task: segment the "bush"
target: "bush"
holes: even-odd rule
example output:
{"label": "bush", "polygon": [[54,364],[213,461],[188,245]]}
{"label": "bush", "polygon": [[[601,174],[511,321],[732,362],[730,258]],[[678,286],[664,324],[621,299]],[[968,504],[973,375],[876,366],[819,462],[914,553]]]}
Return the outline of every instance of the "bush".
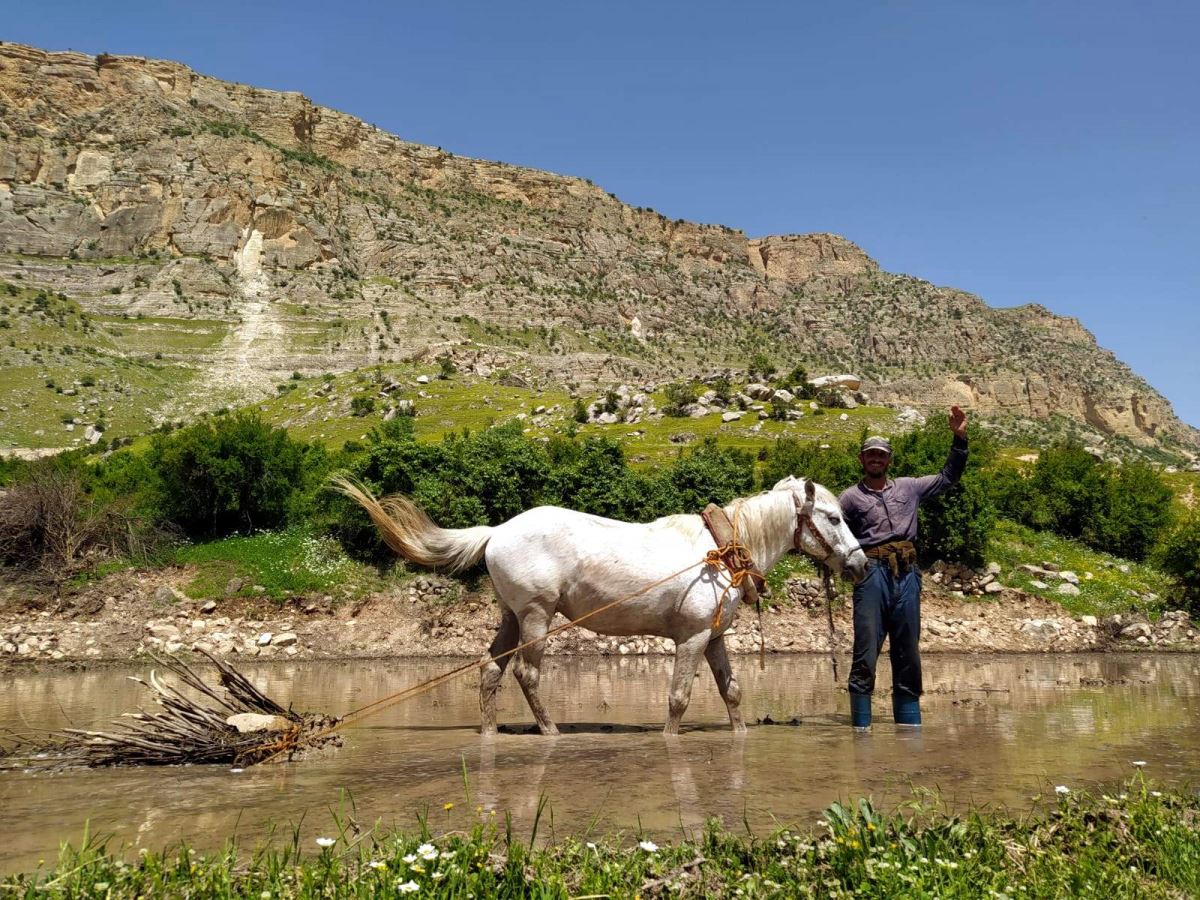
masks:
{"label": "bush", "polygon": [[662,410],[665,415],[673,417],[687,417],[684,407],[697,402],[699,395],[698,387],[693,383],[675,382],[667,384],[664,391],[666,401]]}
{"label": "bush", "polygon": [[0,509],[0,564],[20,572],[27,578],[48,583],[60,583],[87,565],[89,558],[114,556],[141,557],[156,543],[159,534],[123,498],[114,500],[87,490],[88,471],[78,454],[65,454],[53,460],[41,460],[26,467],[7,491]]}
{"label": "bush", "polygon": [[[942,494],[924,502],[920,507],[918,551],[923,562],[939,559],[950,560],[973,566],[983,563],[996,512],[987,476],[982,470],[995,457],[994,445],[985,432],[972,427],[969,431],[970,448],[966,471],[959,483]],[[918,477],[938,473],[945,463],[952,443],[952,435],[944,419],[936,419],[893,440],[893,464],[889,473],[891,477]]]}
{"label": "bush", "polygon": [[1169,533],[1154,553],[1154,560],[1160,568],[1176,580],[1180,588],[1180,606],[1186,609],[1193,615],[1200,616],[1200,515],[1194,514]]}
{"label": "bush", "polygon": [[280,526],[287,520],[295,498],[303,494],[305,484],[322,473],[324,452],[292,439],[285,430],[272,427],[253,414],[245,413],[201,422],[168,435],[155,435],[147,460],[161,482],[161,499],[164,515],[192,537],[212,537]]}
{"label": "bush", "polygon": [[375,401],[373,397],[362,395],[352,398],[350,406],[352,415],[356,417],[363,417],[368,415],[374,411],[375,405]]}
{"label": "bush", "polygon": [[1171,492],[1157,472],[1145,464],[1130,463],[1120,467],[1098,460],[1079,445],[1059,444],[1042,451],[1029,476],[998,472],[993,481],[993,496],[1003,514],[1031,527],[1078,539],[1091,546],[1131,559],[1144,559],[1169,523]]}

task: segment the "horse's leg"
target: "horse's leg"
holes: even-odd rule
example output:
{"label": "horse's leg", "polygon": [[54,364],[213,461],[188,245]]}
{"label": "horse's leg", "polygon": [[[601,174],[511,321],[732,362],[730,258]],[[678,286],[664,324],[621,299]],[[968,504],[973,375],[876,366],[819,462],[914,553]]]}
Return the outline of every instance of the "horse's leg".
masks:
{"label": "horse's leg", "polygon": [[744,733],[746,729],[740,710],[741,690],[729,663],[722,635],[711,640],[705,650],[705,655],[714,676],[720,695],[726,704],[732,730],[736,733]]}
{"label": "horse's leg", "polygon": [[709,630],[705,630],[676,645],[675,662],[668,702],[669,714],[664,731],[665,735],[678,735],[680,721],[689,704],[693,681],[701,658],[711,635]]}
{"label": "horse's leg", "polygon": [[[487,736],[494,735],[497,730],[497,695],[504,672],[512,657],[511,650],[518,645],[519,631],[517,619],[514,613],[506,607],[502,607],[502,617],[498,632],[487,652],[488,661],[481,670],[480,687],[481,734]],[[503,654],[507,654],[498,659]]]}
{"label": "horse's leg", "polygon": [[538,693],[541,663],[546,644],[540,640],[546,633],[553,613],[535,605],[525,610],[520,620],[520,644],[537,641],[519,652],[513,672],[520,685],[536,721],[538,728],[543,735],[558,735],[558,730],[544,708]]}

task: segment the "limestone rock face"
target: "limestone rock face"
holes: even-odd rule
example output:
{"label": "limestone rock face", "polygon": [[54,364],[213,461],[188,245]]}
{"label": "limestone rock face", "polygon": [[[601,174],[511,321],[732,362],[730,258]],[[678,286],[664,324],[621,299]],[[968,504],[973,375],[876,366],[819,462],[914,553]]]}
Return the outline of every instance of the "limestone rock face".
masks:
{"label": "limestone rock face", "polygon": [[839,236],[831,234],[808,234],[802,235],[771,236],[749,242],[750,263],[767,278],[793,283],[801,283],[815,276],[857,276],[878,271],[878,264],[856,245]]}
{"label": "limestone rock face", "polygon": [[[512,368],[512,353],[543,382],[611,385],[649,369],[660,382],[745,363],[747,346],[822,372],[855,371],[873,401],[940,411],[950,404],[1034,419],[1064,416],[1099,432],[1146,442],[1167,438],[1200,448],[1200,434],[1179,422],[1166,400],[1109,353],[1077,322],[1036,306],[994,310],[973,295],[884,271],[857,245],[832,233],[751,238],[732,228],[686,222],[627,205],[586,180],[465,157],[413,143],[296,94],[219,81],[172,62],[123,56],[53,53],[5,42],[0,56],[0,281],[61,293],[92,316],[173,319],[197,349],[168,362],[187,370],[171,417],[267,395],[293,371],[341,371],[384,362],[449,354],[467,372]],[[532,345],[525,337],[533,331],[572,335],[572,341]],[[0,365],[29,365],[1,348]],[[152,365],[161,347],[146,345],[141,361]]]}

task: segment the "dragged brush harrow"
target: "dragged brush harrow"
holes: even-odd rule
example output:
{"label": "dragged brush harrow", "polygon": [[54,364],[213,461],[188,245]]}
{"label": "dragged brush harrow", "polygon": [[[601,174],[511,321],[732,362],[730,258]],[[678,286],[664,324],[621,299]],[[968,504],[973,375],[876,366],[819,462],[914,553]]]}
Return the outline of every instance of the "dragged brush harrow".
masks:
{"label": "dragged brush harrow", "polygon": [[341,746],[341,739],[334,730],[341,720],[331,716],[294,712],[265,695],[226,662],[197,650],[216,667],[217,685],[212,685],[177,657],[153,656],[155,662],[175,678],[165,679],[152,669],[147,680],[132,678],[146,688],[159,709],[125,714],[106,731],[90,731],[70,728],[50,733],[42,740],[19,734],[0,735],[0,769],[33,771],[83,767],[200,764],[251,765],[269,759],[295,759],[321,749]]}

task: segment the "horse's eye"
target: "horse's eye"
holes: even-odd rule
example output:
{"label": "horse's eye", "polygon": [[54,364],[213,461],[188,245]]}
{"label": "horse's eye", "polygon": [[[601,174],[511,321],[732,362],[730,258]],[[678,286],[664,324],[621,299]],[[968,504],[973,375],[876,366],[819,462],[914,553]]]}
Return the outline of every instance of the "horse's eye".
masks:
{"label": "horse's eye", "polygon": [[840,524],[841,520],[840,516],[834,515],[830,515],[830,522],[834,525]]}

